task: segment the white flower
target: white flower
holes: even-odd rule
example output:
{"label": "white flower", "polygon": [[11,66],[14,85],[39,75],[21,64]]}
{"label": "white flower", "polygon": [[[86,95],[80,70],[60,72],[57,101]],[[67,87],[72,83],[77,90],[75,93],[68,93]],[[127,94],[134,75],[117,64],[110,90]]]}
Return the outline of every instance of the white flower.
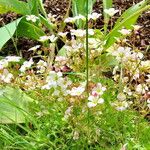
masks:
{"label": "white flower", "polygon": [[56,15],[52,15],[51,13],[48,14],[48,18],[51,22],[55,22],[56,18],[55,20]]}
{"label": "white flower", "polygon": [[88,29],[88,34],[90,35],[94,35],[94,29]]}
{"label": "white flower", "polygon": [[115,107],[115,109],[119,111],[123,111],[127,109],[129,107],[129,103],[126,101],[117,101],[111,104],[111,105]]}
{"label": "white flower", "polygon": [[103,94],[106,89],[106,87],[103,87],[101,83],[97,83],[96,88],[95,86],[92,90],[92,95],[94,96],[98,96],[96,95],[101,96]]}
{"label": "white flower", "polygon": [[37,63],[37,68],[40,70],[36,71],[39,73],[43,73],[45,71],[47,64],[45,61],[41,60]]}
{"label": "white flower", "polygon": [[50,36],[41,36],[39,40],[39,41],[44,42],[48,40],[50,40]]}
{"label": "white flower", "polygon": [[85,16],[84,16],[80,14],[79,15],[74,17],[76,19],[74,20],[79,20],[80,19],[84,21],[86,20]]}
{"label": "white flower", "polygon": [[4,68],[8,67],[8,61],[4,59],[0,60],[0,70],[2,70]]}
{"label": "white flower", "polygon": [[65,38],[68,32],[64,32],[63,34],[63,32],[59,32],[58,35],[64,38]]}
{"label": "white flower", "polygon": [[125,101],[122,102],[118,104],[120,105],[116,106],[116,110],[121,111],[122,111],[126,110],[129,106],[129,104]]}
{"label": "white flower", "polygon": [[50,35],[52,36],[49,36],[50,41],[53,43],[58,39],[55,35]]}
{"label": "white flower", "polygon": [[92,19],[95,20],[99,18],[102,14],[99,14],[95,12],[93,12],[93,13],[88,15],[88,20]]}
{"label": "white flower", "polygon": [[69,106],[65,112],[64,119],[68,119],[71,115],[72,110],[73,106],[70,106],[70,108]]}
{"label": "white flower", "polygon": [[14,56],[7,56],[5,59],[9,62],[19,62],[21,58],[22,57]]}
{"label": "white flower", "polygon": [[86,34],[85,30],[79,29],[76,30],[72,29],[73,30],[69,30],[71,31],[71,35],[74,35],[78,37],[82,37],[86,35]]}
{"label": "white flower", "polygon": [[110,8],[108,9],[104,9],[104,12],[108,15],[112,17],[113,16],[118,12],[120,11],[118,10],[113,9],[115,8]]}
{"label": "white flower", "polygon": [[124,28],[118,31],[123,35],[129,35],[131,32],[131,30],[125,29]]}
{"label": "white flower", "polygon": [[7,69],[4,69],[3,73],[4,74],[0,75],[1,80],[5,82],[6,83],[10,83],[13,77],[14,76],[10,73],[9,73]]}
{"label": "white flower", "polygon": [[46,65],[48,64],[44,61],[42,60],[38,60],[40,61],[37,63],[37,68],[44,67],[48,66]]}
{"label": "white flower", "polygon": [[75,131],[73,135],[73,140],[78,140],[79,138],[79,132]]}
{"label": "white flower", "polygon": [[32,65],[34,63],[32,59],[32,57],[29,61],[25,61],[19,70],[22,72],[25,72],[27,68],[28,70]]}
{"label": "white flower", "polygon": [[64,22],[67,23],[73,23],[77,20],[75,19],[77,18],[69,17],[65,19]]}
{"label": "white flower", "polygon": [[118,61],[122,61],[127,62],[129,58],[130,60],[131,56],[131,48],[129,47],[119,47],[119,48],[111,53],[113,56],[116,56],[116,58]]}
{"label": "white flower", "polygon": [[141,28],[143,27],[139,25],[132,25],[132,27],[133,27],[135,31],[137,31]]}
{"label": "white flower", "polygon": [[140,84],[136,86],[136,92],[139,94],[145,94],[146,91],[148,91],[148,87],[144,84]]}
{"label": "white flower", "polygon": [[117,99],[121,101],[127,100],[126,99],[126,95],[124,93],[120,93],[117,95]]}
{"label": "white flower", "polygon": [[30,48],[28,51],[36,51],[39,47],[40,49],[41,45],[37,45],[35,46]]}
{"label": "white flower", "polygon": [[127,88],[129,87],[124,87],[123,92],[127,93],[130,97],[132,94],[131,89]]}
{"label": "white flower", "polygon": [[100,96],[96,96],[90,95],[88,98],[89,102],[87,104],[89,108],[97,106],[97,104],[101,104],[104,103],[104,99],[99,97]]}
{"label": "white flower", "polygon": [[85,87],[80,86],[78,87],[73,87],[69,92],[68,90],[68,94],[70,94],[72,96],[79,96],[85,91]]}
{"label": "white flower", "polygon": [[38,19],[39,19],[37,16],[33,15],[27,15],[26,18],[27,21],[31,21],[35,23],[37,20]]}

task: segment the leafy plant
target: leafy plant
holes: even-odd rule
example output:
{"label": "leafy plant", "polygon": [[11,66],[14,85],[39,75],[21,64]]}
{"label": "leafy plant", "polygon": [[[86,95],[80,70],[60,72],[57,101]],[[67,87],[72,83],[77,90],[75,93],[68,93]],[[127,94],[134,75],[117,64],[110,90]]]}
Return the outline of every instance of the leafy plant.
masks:
{"label": "leafy plant", "polygon": [[26,117],[29,112],[28,111],[28,106],[30,102],[33,102],[33,99],[32,99],[24,93],[18,88],[14,88],[7,86],[5,87],[0,87],[0,123],[6,124],[11,123],[24,123]]}
{"label": "leafy plant", "polygon": [[145,11],[150,8],[149,2],[148,0],[144,0],[140,2],[130,8],[123,13],[118,19],[114,27],[109,33],[110,34],[107,34],[105,38],[106,42],[106,48],[108,48],[116,42],[116,38],[120,38],[122,36],[120,32],[119,34],[119,30],[123,28],[130,29],[132,29],[134,24],[135,24],[139,16]]}
{"label": "leafy plant", "polygon": [[[45,35],[45,34],[42,28],[41,24],[45,25],[51,32],[54,28],[54,25],[47,19],[47,15],[44,9],[42,2],[42,0],[34,1],[36,0],[29,0],[26,2],[21,2],[18,0],[10,0],[6,1],[4,0],[0,0],[0,14],[5,13],[9,11],[15,12],[15,13],[23,15],[24,16],[20,18],[13,22],[6,25],[3,26],[5,27],[0,28],[0,33],[4,35],[5,35],[5,38],[1,37],[0,48],[1,49],[8,40],[12,38],[15,32],[16,31],[17,31],[16,33],[18,36],[31,38],[37,40],[40,38],[38,37]],[[34,15],[38,17],[39,17],[39,19],[38,23],[32,23],[26,20],[26,15]],[[44,18],[41,14],[40,16],[40,11],[44,16]],[[22,30],[24,29],[28,30],[25,32]]]}

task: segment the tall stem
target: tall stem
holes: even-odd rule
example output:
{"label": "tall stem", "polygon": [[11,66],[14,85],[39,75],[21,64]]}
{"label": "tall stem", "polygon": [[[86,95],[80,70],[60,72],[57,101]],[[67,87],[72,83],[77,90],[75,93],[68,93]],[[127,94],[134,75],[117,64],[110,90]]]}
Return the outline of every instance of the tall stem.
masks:
{"label": "tall stem", "polygon": [[89,80],[89,54],[88,41],[88,0],[86,0],[86,84],[87,96],[89,93],[89,88],[88,90]]}

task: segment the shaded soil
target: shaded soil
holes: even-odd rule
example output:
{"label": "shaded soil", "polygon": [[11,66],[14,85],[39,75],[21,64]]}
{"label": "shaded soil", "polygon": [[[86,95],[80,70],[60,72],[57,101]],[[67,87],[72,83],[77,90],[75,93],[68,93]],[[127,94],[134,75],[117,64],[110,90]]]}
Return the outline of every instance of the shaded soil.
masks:
{"label": "shaded soil", "polygon": [[[132,37],[129,40],[131,44],[136,46],[137,47],[142,50],[148,49],[148,47],[150,44],[150,11],[148,12],[143,13],[138,20],[138,24],[142,26],[142,29],[138,32],[134,38]],[[62,0],[64,1],[58,0],[44,0],[44,6],[47,12],[57,16],[57,20],[60,22],[66,14],[66,13],[68,9],[69,1],[67,0]],[[142,0],[114,0],[114,6],[115,8],[120,10],[120,15],[125,10],[134,4],[139,2]],[[17,42],[18,44],[18,49],[20,49],[24,52],[26,53],[27,50],[31,47],[37,44],[37,42],[30,40],[22,38]],[[14,13],[9,13],[1,15],[0,16],[0,26],[4,26],[3,25],[13,21],[14,20],[19,17],[19,16]],[[102,0],[97,0],[97,1],[94,6],[94,11],[100,13],[102,13]],[[98,19],[95,25],[98,29],[102,28],[103,24],[103,19],[101,18],[102,19]],[[113,19],[115,23],[115,21],[118,17],[117,14]],[[8,45],[8,49],[12,47],[10,41],[10,45]],[[148,59],[150,59],[150,54],[147,54]],[[28,57],[27,53],[26,56],[27,57]],[[134,39],[134,42],[133,40]]]}

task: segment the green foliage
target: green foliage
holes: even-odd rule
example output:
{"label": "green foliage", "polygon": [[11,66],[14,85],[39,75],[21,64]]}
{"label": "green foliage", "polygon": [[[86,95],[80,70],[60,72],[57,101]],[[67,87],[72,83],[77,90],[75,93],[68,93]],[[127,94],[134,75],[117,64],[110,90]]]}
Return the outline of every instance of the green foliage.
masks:
{"label": "green foliage", "polygon": [[33,14],[37,16],[39,14],[38,5],[38,1],[33,0],[29,0],[27,1],[31,12],[31,14]]}
{"label": "green foliage", "polygon": [[8,40],[12,38],[18,26],[18,25],[20,22],[22,18],[20,18],[8,24],[1,28],[0,29],[0,35],[2,35],[0,38],[0,51],[1,49]]}
{"label": "green foliage", "polygon": [[45,35],[45,33],[41,30],[42,29],[33,24],[24,20],[23,21],[22,20],[18,26],[17,31],[17,35],[21,37],[26,37],[32,39],[38,40],[40,37]]}
{"label": "green foliage", "polygon": [[124,27],[128,29],[132,29],[133,28],[132,25],[134,25],[136,22],[139,16],[145,11],[150,8],[150,5],[147,5],[147,1],[143,0],[142,2],[138,3],[127,10],[126,10],[122,15],[117,21],[114,27],[109,33],[110,34],[106,35],[106,38],[105,38],[107,42],[106,43],[106,48],[108,48],[113,45],[116,41],[116,38],[120,38],[122,36],[120,32],[119,34],[119,30],[123,28]]}
{"label": "green foliage", "polygon": [[29,10],[29,5],[27,3],[19,1],[20,0],[0,0],[0,14],[5,13],[9,11],[12,11],[17,13],[18,14],[26,15],[31,13],[30,8]]}
{"label": "green foliage", "polygon": [[5,87],[0,87],[0,123],[17,123],[21,123],[25,122],[25,115],[27,115],[28,107],[28,103],[33,101],[34,100],[29,97],[18,88],[14,88],[7,86]]}

